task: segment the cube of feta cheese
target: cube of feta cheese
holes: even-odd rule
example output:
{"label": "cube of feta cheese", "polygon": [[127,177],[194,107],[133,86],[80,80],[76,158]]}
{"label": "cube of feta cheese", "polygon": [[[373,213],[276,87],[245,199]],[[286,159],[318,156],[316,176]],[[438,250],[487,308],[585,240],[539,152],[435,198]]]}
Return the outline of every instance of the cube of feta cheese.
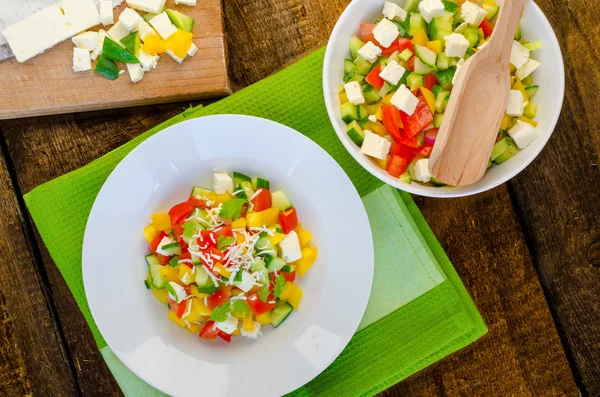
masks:
{"label": "cube of feta cheese", "polygon": [[157,67],[156,66],[159,59],[159,56],[150,54],[147,53],[142,50],[140,50],[138,57],[137,57],[142,67],[144,72],[147,72],[152,70]]}
{"label": "cube of feta cheese", "polygon": [[187,55],[191,57],[192,57],[197,53],[198,49],[198,47],[193,43],[192,43],[188,51]]}
{"label": "cube of feta cheese", "polygon": [[355,105],[364,104],[365,102],[364,96],[361,85],[357,81],[352,81],[345,84],[344,87],[346,93],[349,101],[350,102]]}
{"label": "cube of feta cheese", "polygon": [[142,65],[139,63],[132,64],[134,63],[127,63],[126,66],[132,82],[136,83],[142,80],[144,75],[144,71]]}
{"label": "cube of feta cheese", "polygon": [[522,92],[518,90],[511,90],[509,93],[507,107],[506,114],[512,117],[522,116],[523,112],[525,106],[524,99]]}
{"label": "cube of feta cheese", "polygon": [[175,293],[175,297],[170,291],[168,294],[169,297],[177,303],[179,303],[183,301],[187,296],[187,294],[184,288],[180,285],[174,282],[170,281],[169,284],[172,289]]}
{"label": "cube of feta cheese", "polygon": [[290,231],[279,244],[281,251],[281,256],[285,263],[290,263],[299,260],[302,256],[301,249],[297,233],[294,231]]}
{"label": "cube of feta cheese", "polygon": [[456,82],[457,77],[461,68],[464,64],[465,62],[464,57],[457,62],[456,70],[452,80],[452,82],[453,86]]}
{"label": "cube of feta cheese", "polygon": [[230,314],[225,321],[221,322],[215,322],[215,328],[216,328],[230,335],[235,331],[237,330],[239,321],[238,319]]}
{"label": "cube of feta cheese", "polygon": [[475,26],[479,26],[484,19],[487,15],[487,11],[476,4],[469,1],[466,1],[461,7],[461,11],[460,15],[463,20],[471,25]]}
{"label": "cube of feta cheese", "polygon": [[261,328],[261,324],[256,321],[253,321],[253,329],[250,331],[245,330],[243,327],[240,330],[241,335],[249,339],[256,339],[260,336],[262,336]]}
{"label": "cube of feta cheese", "polygon": [[405,73],[406,69],[400,65],[394,60],[393,60],[380,72],[379,76],[386,81],[394,86],[397,85],[400,80]]}
{"label": "cube of feta cheese", "polygon": [[183,57],[179,57],[173,53],[173,51],[169,49],[166,52],[170,57],[180,64],[184,63],[183,62],[187,56],[187,55]]}
{"label": "cube of feta cheese", "polygon": [[111,25],[114,24],[114,20],[113,5],[111,0],[104,0],[100,1],[100,15],[101,23],[105,26]]}
{"label": "cube of feta cheese", "polygon": [[73,49],[73,71],[78,72],[90,70],[92,69],[91,62],[90,51],[86,49],[78,48],[77,47]]}
{"label": "cube of feta cheese", "polygon": [[119,43],[120,43],[121,38],[122,39],[129,34],[129,32],[126,27],[125,27],[121,21],[117,21],[108,31],[107,33],[110,38]]}
{"label": "cube of feta cheese", "polygon": [[384,17],[375,27],[373,30],[374,37],[383,47],[388,48],[399,35],[399,31],[397,25]]}
{"label": "cube of feta cheese", "polygon": [[103,43],[106,36],[107,36],[107,32],[103,29],[99,29],[98,34],[98,43],[96,47],[91,52],[91,58],[92,60],[96,60],[102,53]]}
{"label": "cube of feta cheese", "polygon": [[375,122],[374,123],[378,121],[376,115],[374,114],[372,114],[368,116],[368,118],[371,122]]}
{"label": "cube of feta cheese", "polygon": [[421,15],[426,22],[430,23],[434,17],[442,16],[444,13],[444,7],[443,3],[439,0],[422,0],[419,4],[419,8]]}
{"label": "cube of feta cheese", "polygon": [[390,1],[386,1],[384,5],[383,12],[383,16],[388,19],[392,20],[396,18],[401,21],[405,20],[407,16],[407,12],[402,8],[398,5]]}
{"label": "cube of feta cheese", "polygon": [[233,181],[231,177],[227,173],[221,172],[216,172],[213,176],[213,189],[216,194],[233,193]]}
{"label": "cube of feta cheese", "polygon": [[132,8],[141,11],[157,14],[162,11],[165,5],[166,0],[127,0],[127,5]]}
{"label": "cube of feta cheese", "polygon": [[153,18],[149,22],[151,26],[158,32],[161,37],[165,40],[177,31],[177,29],[173,23],[170,20],[166,12],[162,12]]}
{"label": "cube of feta cheese", "polygon": [[515,40],[512,45],[511,49],[510,58],[510,63],[516,67],[517,69],[522,67],[526,63],[529,58],[530,54],[529,50],[519,42]]}
{"label": "cube of feta cheese", "polygon": [[357,51],[358,55],[364,59],[372,63],[375,62],[382,53],[382,49],[373,43],[374,42],[369,41],[362,47]]}
{"label": "cube of feta cheese", "polygon": [[88,29],[101,23],[100,14],[93,0],[63,0],[61,4],[61,8],[67,24],[69,28],[70,35],[74,35]]}
{"label": "cube of feta cheese", "polygon": [[411,116],[414,112],[419,102],[418,98],[406,87],[403,83],[389,101],[400,110]]}
{"label": "cube of feta cheese", "polygon": [[130,8],[125,8],[119,16],[119,22],[130,32],[137,30],[139,24],[142,19],[140,15],[137,12]]}
{"label": "cube of feta cheese", "polygon": [[367,155],[381,160],[385,160],[389,152],[391,145],[390,141],[366,129],[364,132],[365,135],[363,143],[361,147],[361,152]]}
{"label": "cube of feta cheese", "polygon": [[415,172],[415,178],[419,181],[425,183],[429,182],[431,179],[431,175],[428,167],[429,159],[419,159],[415,164],[414,170]]}
{"label": "cube of feta cheese", "polygon": [[197,2],[197,0],[175,0],[175,4],[178,5],[180,4],[190,6],[196,6]]}
{"label": "cube of feta cheese", "polygon": [[137,30],[139,31],[141,40],[143,41],[149,36],[153,34],[157,34],[157,32],[142,18],[139,23],[138,26]]}
{"label": "cube of feta cheese", "polygon": [[469,41],[461,34],[457,33],[453,33],[445,37],[446,44],[446,48],[445,52],[448,57],[456,57],[463,58],[466,52],[470,45]]}
{"label": "cube of feta cheese", "polygon": [[175,242],[176,241],[166,236],[161,239],[161,240],[158,245],[156,251],[156,253],[160,254],[164,256],[170,256],[172,255],[168,252],[163,250],[163,247],[167,245],[171,244]]}
{"label": "cube of feta cheese", "polygon": [[538,135],[536,129],[531,125],[520,120],[517,120],[517,124],[511,128],[508,132],[509,135],[514,141],[520,150],[525,148],[536,139]]}
{"label": "cube of feta cheese", "polygon": [[72,38],[72,40],[76,47],[81,49],[94,50],[98,46],[99,42],[99,36],[98,32],[83,32]]}
{"label": "cube of feta cheese", "polygon": [[515,76],[520,80],[524,79],[532,73],[540,66],[539,62],[533,59],[529,58],[525,63],[524,65],[517,69]]}
{"label": "cube of feta cheese", "polygon": [[242,280],[239,282],[235,282],[235,285],[240,289],[245,292],[247,292],[253,287],[257,280],[256,280],[255,276],[250,273],[246,271],[242,271]]}

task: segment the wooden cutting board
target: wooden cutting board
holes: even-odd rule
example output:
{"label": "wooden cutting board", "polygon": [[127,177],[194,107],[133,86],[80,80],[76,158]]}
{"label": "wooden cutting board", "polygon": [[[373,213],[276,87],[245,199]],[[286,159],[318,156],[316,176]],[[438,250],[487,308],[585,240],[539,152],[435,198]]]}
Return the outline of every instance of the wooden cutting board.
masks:
{"label": "wooden cutting board", "polygon": [[[72,69],[72,57],[74,45],[69,39],[22,64],[12,58],[0,62],[0,119],[5,119],[116,108],[224,96],[231,93],[227,72],[227,55],[224,32],[221,0],[199,0],[197,7],[175,6],[172,0],[168,0],[166,7],[180,10],[195,19],[193,41],[199,49],[195,56],[189,57],[180,65],[166,54],[161,55],[157,68],[145,74],[143,80],[132,84],[127,71],[116,80],[111,81],[91,71],[74,73]],[[125,2],[115,10],[115,21],[126,6]],[[126,70],[125,64],[119,64],[120,69]],[[101,25],[91,30],[98,30]],[[111,27],[103,27],[106,31]]]}

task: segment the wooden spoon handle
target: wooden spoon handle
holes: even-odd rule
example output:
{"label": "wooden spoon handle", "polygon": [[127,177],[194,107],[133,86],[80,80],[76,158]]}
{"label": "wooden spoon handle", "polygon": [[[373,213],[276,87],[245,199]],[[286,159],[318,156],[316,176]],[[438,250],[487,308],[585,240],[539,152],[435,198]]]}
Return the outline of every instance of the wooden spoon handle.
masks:
{"label": "wooden spoon handle", "polygon": [[514,36],[520,22],[523,11],[526,4],[530,0],[504,0],[492,34],[487,46],[488,55],[497,55],[502,63],[508,63],[510,56],[511,48],[514,38]]}

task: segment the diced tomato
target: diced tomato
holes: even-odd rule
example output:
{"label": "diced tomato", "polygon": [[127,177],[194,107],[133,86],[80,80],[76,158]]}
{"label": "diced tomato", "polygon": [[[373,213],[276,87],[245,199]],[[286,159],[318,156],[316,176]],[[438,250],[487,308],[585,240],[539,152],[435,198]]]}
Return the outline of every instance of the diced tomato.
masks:
{"label": "diced tomato", "polygon": [[203,327],[200,331],[199,335],[201,338],[213,340],[216,339],[217,335],[218,335],[220,330],[214,327],[215,323],[214,321],[208,321]]}
{"label": "diced tomato", "polygon": [[287,234],[298,226],[298,222],[297,213],[295,209],[296,208],[292,208],[287,210],[280,213],[279,218],[281,227],[284,234]]}
{"label": "diced tomato", "polygon": [[253,207],[253,211],[258,212],[271,208],[271,192],[267,189],[260,189],[252,201]]}
{"label": "diced tomato", "polygon": [[158,248],[158,246],[163,238],[168,236],[167,235],[164,231],[161,231],[152,241],[149,246],[152,253],[156,253],[156,251]]}
{"label": "diced tomato", "polygon": [[401,121],[400,112],[396,106],[390,105],[382,105],[383,119],[383,123],[386,130],[394,140],[398,141],[402,139],[400,132],[401,125]]}
{"label": "diced tomato", "polygon": [[493,27],[491,23],[486,19],[484,19],[479,26],[482,30],[484,34],[484,37],[490,37],[493,31]]}
{"label": "diced tomato", "polygon": [[284,272],[282,271],[281,273],[284,277],[286,281],[292,282],[295,281],[296,275],[296,271],[294,271],[290,273]]}
{"label": "diced tomato", "polygon": [[433,115],[429,106],[423,96],[419,96],[419,103],[414,111],[413,115],[409,116],[403,111],[400,112],[401,119],[403,124],[406,135],[410,138],[414,137],[426,127],[430,125],[433,121]]}
{"label": "diced tomato", "polygon": [[230,225],[224,225],[212,231],[212,232],[216,240],[217,238],[221,236],[228,236],[233,237],[233,233],[232,228]]}
{"label": "diced tomato", "polygon": [[398,41],[398,46],[397,50],[401,53],[406,49],[407,49],[411,50],[413,54],[415,53],[414,46],[411,40],[404,38],[399,38]]}
{"label": "diced tomato", "polygon": [[228,343],[230,343],[232,338],[232,335],[226,333],[220,330],[219,329],[218,336],[224,340]]}
{"label": "diced tomato", "polygon": [[432,89],[434,85],[438,84],[438,80],[437,79],[433,73],[430,73],[424,76],[424,87],[430,90]]}
{"label": "diced tomato", "polygon": [[220,289],[215,292],[207,298],[207,302],[210,307],[214,309],[215,307],[219,306],[225,302],[231,295],[229,290],[224,287],[221,287]]}
{"label": "diced tomato", "polygon": [[379,44],[375,39],[373,32],[374,27],[375,28],[376,24],[361,24],[360,27],[360,33],[361,39],[365,44],[370,41],[374,43],[375,45],[379,45]]}
{"label": "diced tomato", "polygon": [[382,55],[388,57],[398,50],[398,41],[395,41],[387,48],[382,47]]}
{"label": "diced tomato", "polygon": [[413,55],[406,63],[406,69],[407,69],[412,72],[414,69],[415,58]]}
{"label": "diced tomato", "polygon": [[170,256],[166,256],[156,253],[157,258],[160,265],[164,266],[168,264],[171,257]]}
{"label": "diced tomato", "polygon": [[201,247],[207,246],[210,247],[216,247],[217,245],[217,238],[212,231],[208,230],[201,230],[200,235],[198,239],[198,245]]}
{"label": "diced tomato", "polygon": [[208,207],[205,201],[201,199],[195,198],[197,197],[190,196],[190,197],[187,202],[195,208],[201,208],[203,209]]}
{"label": "diced tomato", "polygon": [[[179,257],[179,260],[191,260],[191,254],[189,253],[187,245],[185,245],[185,250],[184,252],[184,247],[182,247],[182,253]],[[183,264],[191,268],[193,268],[193,264],[190,262],[183,262]],[[183,241],[179,243],[181,244],[184,242]]]}
{"label": "diced tomato", "polygon": [[169,297],[168,300],[171,310],[176,314],[178,318],[181,318],[184,313],[186,308],[187,300],[184,300],[178,303],[174,300]]}
{"label": "diced tomato", "polygon": [[396,142],[393,142],[389,153],[393,156],[398,156],[403,158],[409,162],[415,157],[414,149],[410,147],[400,143]]}
{"label": "diced tomato", "polygon": [[415,149],[415,153],[416,155],[420,155],[426,157],[430,155],[432,151],[434,145],[426,143],[420,147]]}
{"label": "diced tomato", "polygon": [[186,253],[183,253],[179,256],[180,260],[191,260],[191,254],[188,252],[184,252]]}
{"label": "diced tomato", "polygon": [[[261,301],[257,293],[255,293],[248,296],[247,301],[248,304],[253,313],[258,316],[263,314],[267,312],[272,309],[275,305],[275,303],[271,304],[272,303],[265,303]],[[267,302],[274,300],[274,297],[271,293],[268,298]]]}
{"label": "diced tomato", "polygon": [[418,148],[419,146],[419,141],[418,143],[415,137],[408,137],[404,131],[405,130],[401,130],[402,134],[402,139],[397,142],[412,148]]}
{"label": "diced tomato", "polygon": [[172,226],[178,224],[192,212],[194,208],[188,201],[177,204],[170,209],[168,213],[170,217]]}
{"label": "diced tomato", "polygon": [[173,233],[175,237],[176,241],[181,241],[181,237],[183,233],[183,227],[178,223],[179,224],[174,224],[172,225],[173,229]]}
{"label": "diced tomato", "polygon": [[396,178],[400,177],[406,170],[407,165],[408,161],[400,156],[394,155],[391,159],[388,165],[387,170],[388,174]]}
{"label": "diced tomato", "polygon": [[222,252],[215,247],[209,247],[208,251],[207,252],[216,262],[222,262],[224,257],[224,256],[223,252]]}
{"label": "diced tomato", "polygon": [[365,79],[369,84],[378,89],[381,89],[384,83],[384,81],[379,75],[381,71],[381,65],[377,64],[371,71],[367,76]]}

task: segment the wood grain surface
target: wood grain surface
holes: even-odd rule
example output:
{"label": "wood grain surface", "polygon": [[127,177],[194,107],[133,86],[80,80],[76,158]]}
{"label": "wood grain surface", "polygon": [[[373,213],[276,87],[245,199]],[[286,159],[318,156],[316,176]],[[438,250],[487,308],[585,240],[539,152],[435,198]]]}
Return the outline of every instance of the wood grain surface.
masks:
{"label": "wood grain surface", "polygon": [[[473,197],[449,200],[416,198],[417,203],[451,259],[489,327],[489,333],[479,341],[385,391],[381,396],[578,396],[600,395],[599,269],[600,265],[600,177],[597,166],[600,146],[597,96],[592,95],[599,86],[600,72],[587,66],[599,60],[600,40],[583,35],[599,29],[584,0],[565,2],[545,0],[537,2],[549,17],[563,45],[568,78],[564,112],[552,140],[536,162],[507,185]],[[53,178],[84,165],[184,109],[188,103],[69,115],[1,121],[0,130],[7,166],[0,167],[2,207],[6,218],[0,229],[5,235],[10,227],[12,249],[4,250],[4,261],[0,263],[0,347],[0,363],[6,362],[0,373],[0,395],[121,395],[120,390],[107,370],[82,317],[65,284],[38,237],[27,249],[27,238],[35,235],[27,219],[18,215],[25,210],[16,197]],[[348,0],[224,0],[224,11],[230,59],[229,73],[237,90],[286,66],[327,42],[327,36]],[[42,314],[34,303],[15,302],[23,286],[47,302]],[[17,283],[6,275],[25,265],[33,272],[36,283]],[[31,342],[27,327],[34,327],[45,339]],[[34,369],[37,364],[48,370],[44,378]],[[39,356],[35,352],[50,345],[56,348]],[[39,318],[46,318],[49,326],[39,327]],[[55,382],[54,373],[65,377],[63,382]]]}
{"label": "wood grain surface", "polygon": [[[175,6],[172,0],[168,0],[167,7],[178,9],[195,19],[194,36],[193,41],[199,49],[195,57],[188,57],[181,65],[166,54],[162,54],[156,69],[145,74],[144,79],[136,84],[132,82],[127,72],[112,82],[92,71],[73,73],[72,64],[74,44],[70,39],[24,63],[19,63],[13,58],[0,63],[0,119],[4,119],[125,107],[224,96],[231,92],[227,73],[226,48],[221,0],[201,0],[196,7]],[[126,6],[125,2],[114,11],[116,21],[120,13]],[[124,63],[118,68],[126,70]]]}

